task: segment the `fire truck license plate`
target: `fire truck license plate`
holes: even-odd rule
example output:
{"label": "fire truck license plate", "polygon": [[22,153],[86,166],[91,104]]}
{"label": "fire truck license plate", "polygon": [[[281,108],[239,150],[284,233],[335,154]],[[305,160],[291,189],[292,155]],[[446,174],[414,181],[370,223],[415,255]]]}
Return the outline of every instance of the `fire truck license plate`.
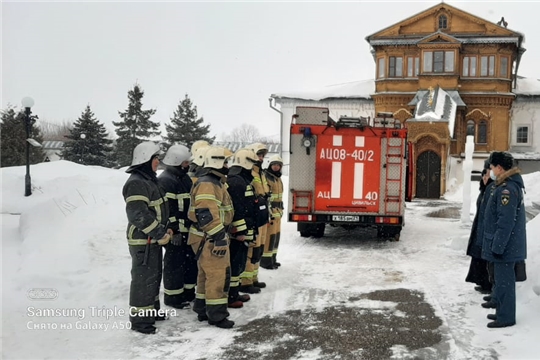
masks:
{"label": "fire truck license plate", "polygon": [[333,221],[338,221],[351,222],[355,222],[359,221],[359,216],[345,215],[333,215],[332,218]]}

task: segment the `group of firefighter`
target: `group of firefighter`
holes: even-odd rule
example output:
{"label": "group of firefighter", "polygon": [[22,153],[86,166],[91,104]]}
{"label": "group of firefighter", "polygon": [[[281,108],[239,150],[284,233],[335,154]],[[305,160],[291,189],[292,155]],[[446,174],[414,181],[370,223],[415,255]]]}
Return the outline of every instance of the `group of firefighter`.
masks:
{"label": "group of firefighter", "polygon": [[[255,143],[233,152],[225,147],[214,146],[203,140],[198,140],[189,148],[183,145],[172,145],[162,159],[160,146],[152,142],[143,142],[134,149],[132,165],[125,171],[131,174],[123,188],[128,223],[127,238],[132,261],[130,295],[130,320],[132,330],[147,334],[156,333],[155,321],[167,319],[166,313],[160,309],[160,285],[163,277],[165,305],[178,309],[189,307],[191,303],[199,321],[204,321],[221,328],[231,328],[235,323],[229,319],[228,308],[241,308],[250,298],[249,294],[259,293],[267,285],[259,280],[259,267],[274,270],[281,265],[276,259],[280,238],[281,219],[283,212],[283,185],[280,178],[283,162],[279,155],[270,156],[268,168],[263,169],[263,160],[269,151],[265,144]],[[157,170],[161,160],[164,171],[157,177]]]}

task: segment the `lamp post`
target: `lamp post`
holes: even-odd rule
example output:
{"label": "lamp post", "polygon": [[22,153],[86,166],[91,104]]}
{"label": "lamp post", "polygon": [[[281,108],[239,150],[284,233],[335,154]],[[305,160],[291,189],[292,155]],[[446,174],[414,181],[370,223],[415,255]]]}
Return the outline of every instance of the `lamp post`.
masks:
{"label": "lamp post", "polygon": [[30,165],[30,135],[32,126],[35,121],[35,117],[32,117],[31,107],[34,105],[34,100],[29,97],[24,97],[21,102],[24,109],[24,122],[26,133],[26,164],[25,187],[25,196],[30,196],[32,193],[31,188]]}
{"label": "lamp post", "polygon": [[86,135],[85,133],[81,133],[80,136],[80,138],[82,141],[81,155],[80,162],[83,165],[85,165],[83,160],[85,147],[85,141]]}

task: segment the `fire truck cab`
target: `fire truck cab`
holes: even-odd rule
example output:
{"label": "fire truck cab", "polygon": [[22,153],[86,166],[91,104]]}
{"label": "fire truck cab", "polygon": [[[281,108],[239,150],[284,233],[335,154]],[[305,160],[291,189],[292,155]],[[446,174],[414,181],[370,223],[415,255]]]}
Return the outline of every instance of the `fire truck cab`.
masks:
{"label": "fire truck cab", "polygon": [[288,221],[297,222],[298,230],[303,237],[323,237],[326,225],[349,227],[376,227],[378,237],[398,240],[404,223],[404,217],[407,167],[407,130],[401,127],[401,123],[393,119],[391,113],[379,113],[375,119],[342,117],[336,121],[329,117],[329,109],[314,107],[297,107],[290,128],[289,205]]}

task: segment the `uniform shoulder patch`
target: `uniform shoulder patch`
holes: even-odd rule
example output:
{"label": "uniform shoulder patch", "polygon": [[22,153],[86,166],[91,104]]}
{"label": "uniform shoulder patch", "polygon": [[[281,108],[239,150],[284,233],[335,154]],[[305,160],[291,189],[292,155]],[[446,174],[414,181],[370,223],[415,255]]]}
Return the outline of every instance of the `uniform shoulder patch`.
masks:
{"label": "uniform shoulder patch", "polygon": [[510,191],[508,189],[504,189],[504,191],[503,189],[501,193],[504,194],[510,194]]}
{"label": "uniform shoulder patch", "polygon": [[508,195],[502,195],[501,198],[501,204],[504,206],[508,205],[508,204],[510,201],[510,196]]}

